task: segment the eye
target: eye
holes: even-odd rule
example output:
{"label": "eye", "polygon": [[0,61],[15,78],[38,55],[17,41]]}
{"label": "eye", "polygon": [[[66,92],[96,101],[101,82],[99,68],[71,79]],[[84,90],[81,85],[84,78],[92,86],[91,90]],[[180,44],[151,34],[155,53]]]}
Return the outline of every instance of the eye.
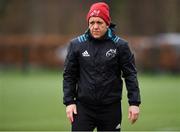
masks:
{"label": "eye", "polygon": [[90,21],[89,23],[90,25],[94,25],[95,22],[94,21]]}
{"label": "eye", "polygon": [[97,21],[97,24],[100,25],[103,23],[101,21]]}

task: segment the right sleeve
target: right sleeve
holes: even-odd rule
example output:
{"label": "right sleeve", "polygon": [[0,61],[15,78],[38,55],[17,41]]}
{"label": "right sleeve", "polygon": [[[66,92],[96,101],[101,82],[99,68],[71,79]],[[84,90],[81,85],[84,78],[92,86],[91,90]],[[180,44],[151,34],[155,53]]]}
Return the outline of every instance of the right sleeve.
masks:
{"label": "right sleeve", "polygon": [[78,61],[77,54],[75,51],[75,48],[72,42],[71,42],[68,49],[68,53],[66,57],[65,63],[64,64],[63,81],[63,91],[64,95],[63,98],[63,102],[66,106],[72,104],[76,103],[75,102],[76,94],[76,86],[79,73],[79,65]]}
{"label": "right sleeve", "polygon": [[120,48],[121,53],[120,57],[121,69],[123,74],[122,76],[125,80],[127,90],[128,98],[129,105],[134,105],[139,106],[141,103],[140,92],[137,76],[137,69],[136,69],[134,56],[130,50],[130,49],[127,42],[121,44],[121,50]]}

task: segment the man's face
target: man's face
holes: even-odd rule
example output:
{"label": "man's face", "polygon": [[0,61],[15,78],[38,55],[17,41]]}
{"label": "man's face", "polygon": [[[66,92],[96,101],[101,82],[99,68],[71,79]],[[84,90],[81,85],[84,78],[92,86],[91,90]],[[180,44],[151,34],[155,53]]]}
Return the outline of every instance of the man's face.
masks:
{"label": "man's face", "polygon": [[96,39],[100,39],[106,32],[109,26],[108,27],[106,23],[102,18],[98,17],[90,17],[89,22],[89,27],[91,35]]}

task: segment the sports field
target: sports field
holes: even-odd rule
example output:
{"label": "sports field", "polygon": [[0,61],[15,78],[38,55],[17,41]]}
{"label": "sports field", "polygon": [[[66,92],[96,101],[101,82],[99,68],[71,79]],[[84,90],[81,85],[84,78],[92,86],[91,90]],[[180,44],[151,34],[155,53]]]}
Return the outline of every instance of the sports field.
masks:
{"label": "sports field", "polygon": [[[22,130],[25,131],[41,131],[52,131],[59,130],[66,131],[70,130],[70,124],[66,118],[64,105],[62,103],[62,71],[41,71],[39,70],[31,71],[26,74],[18,71],[13,70],[11,71],[0,71],[0,130],[3,131],[7,130],[11,131],[14,130],[18,131]],[[131,130],[138,131],[160,131],[158,130],[167,131],[180,131],[180,75],[151,75],[139,74],[139,82],[141,89],[142,101],[140,118],[136,124],[132,125],[128,122],[127,117],[127,108],[128,108],[125,89],[124,89],[122,105],[123,105],[123,115],[122,130],[127,131]]]}

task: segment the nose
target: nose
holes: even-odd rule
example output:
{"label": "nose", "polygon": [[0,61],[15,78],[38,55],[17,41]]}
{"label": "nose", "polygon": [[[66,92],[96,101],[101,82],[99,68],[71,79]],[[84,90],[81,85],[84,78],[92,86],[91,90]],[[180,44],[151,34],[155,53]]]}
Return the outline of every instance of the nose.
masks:
{"label": "nose", "polygon": [[94,29],[97,29],[99,26],[96,22],[94,25]]}

